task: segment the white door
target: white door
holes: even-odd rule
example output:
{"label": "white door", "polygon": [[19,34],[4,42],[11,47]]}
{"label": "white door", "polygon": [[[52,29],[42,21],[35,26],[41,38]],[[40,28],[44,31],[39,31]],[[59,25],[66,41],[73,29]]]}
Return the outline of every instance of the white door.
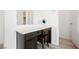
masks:
{"label": "white door", "polygon": [[71,12],[71,11],[66,10],[63,10],[59,11],[59,36],[66,39],[71,39],[71,33],[72,23],[71,14],[70,16]]}
{"label": "white door", "polygon": [[73,38],[72,42],[74,40],[78,40],[79,42],[79,11],[75,10],[77,11],[74,11],[73,15],[74,17],[72,23],[72,40]]}

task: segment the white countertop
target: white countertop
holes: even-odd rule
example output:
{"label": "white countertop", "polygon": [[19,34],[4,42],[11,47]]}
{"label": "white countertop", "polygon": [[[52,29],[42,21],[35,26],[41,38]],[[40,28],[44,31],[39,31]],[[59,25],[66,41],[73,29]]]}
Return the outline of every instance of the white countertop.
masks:
{"label": "white countertop", "polygon": [[16,31],[22,34],[26,34],[31,32],[38,31],[43,29],[53,27],[50,25],[42,24],[44,25],[18,25]]}

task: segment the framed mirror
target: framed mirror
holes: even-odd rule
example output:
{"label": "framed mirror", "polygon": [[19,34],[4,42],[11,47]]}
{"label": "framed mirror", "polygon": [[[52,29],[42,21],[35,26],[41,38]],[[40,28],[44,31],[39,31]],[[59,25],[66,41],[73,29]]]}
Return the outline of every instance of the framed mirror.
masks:
{"label": "framed mirror", "polygon": [[33,11],[31,10],[17,10],[17,25],[28,25],[33,24]]}

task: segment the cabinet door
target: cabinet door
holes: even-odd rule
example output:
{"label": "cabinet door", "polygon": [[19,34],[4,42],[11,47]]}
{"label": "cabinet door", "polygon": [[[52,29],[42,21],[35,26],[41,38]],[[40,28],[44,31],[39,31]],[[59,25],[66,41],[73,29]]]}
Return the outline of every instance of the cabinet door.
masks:
{"label": "cabinet door", "polygon": [[28,49],[36,49],[37,47],[37,37],[33,37],[29,39],[28,37],[29,40],[25,40],[25,46],[24,44],[25,47],[23,48]]}

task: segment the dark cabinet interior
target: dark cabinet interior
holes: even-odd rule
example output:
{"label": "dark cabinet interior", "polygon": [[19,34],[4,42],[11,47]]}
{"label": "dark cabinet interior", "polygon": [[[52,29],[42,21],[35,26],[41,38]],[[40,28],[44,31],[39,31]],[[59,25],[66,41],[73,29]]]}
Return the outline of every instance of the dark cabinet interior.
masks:
{"label": "dark cabinet interior", "polygon": [[28,40],[25,40],[24,49],[37,49],[37,37],[34,37]]}

